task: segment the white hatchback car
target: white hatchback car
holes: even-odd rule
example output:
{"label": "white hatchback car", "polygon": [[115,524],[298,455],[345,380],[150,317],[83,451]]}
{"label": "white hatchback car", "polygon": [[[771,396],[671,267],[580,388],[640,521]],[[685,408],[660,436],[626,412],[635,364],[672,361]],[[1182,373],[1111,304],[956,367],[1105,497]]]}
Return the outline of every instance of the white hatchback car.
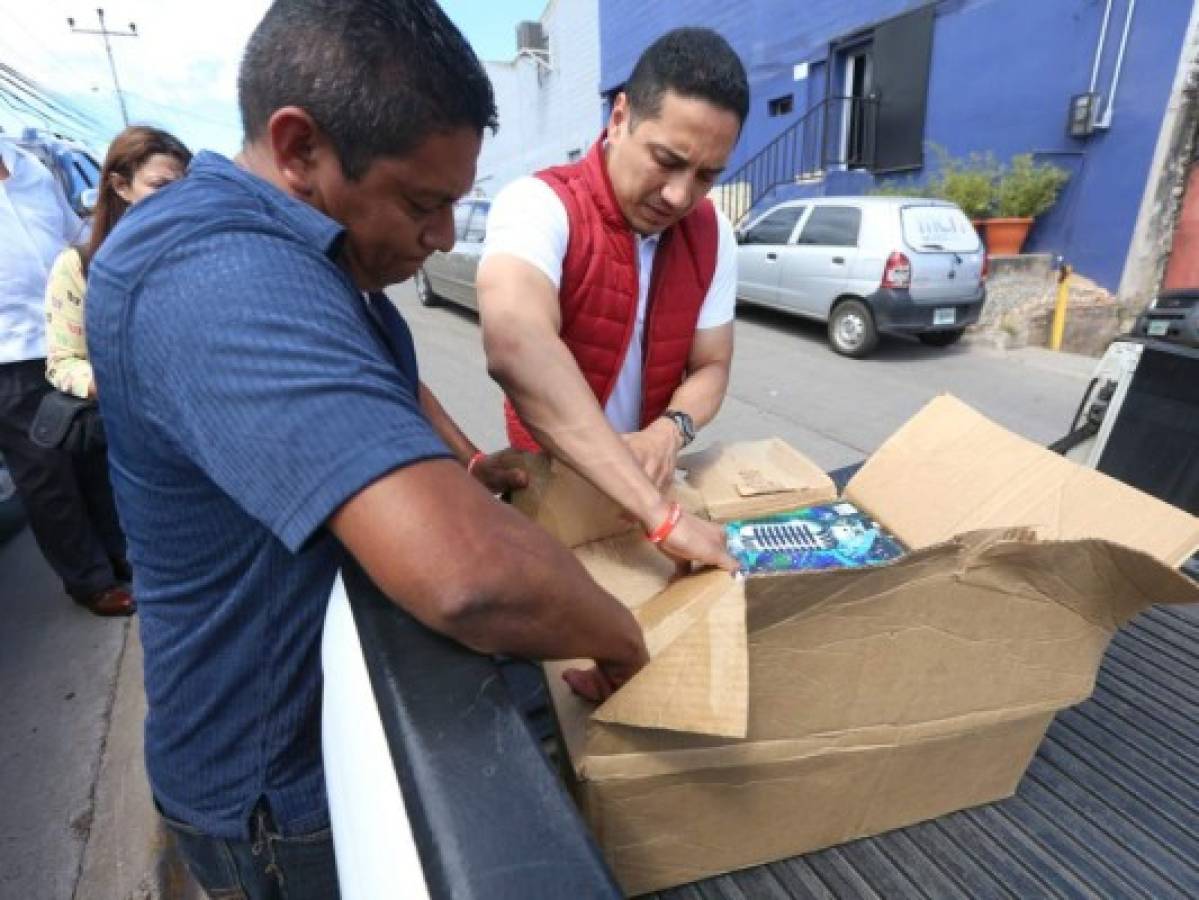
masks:
{"label": "white hatchback car", "polygon": [[927,345],[945,347],[959,340],[966,326],[977,322],[985,300],[986,254],[976,232],[962,211],[952,203],[922,198],[866,196],[809,198],[776,205],[738,231],[738,299],[828,323],[829,342],[839,354],[860,358],[872,353],[882,332],[914,334]]}

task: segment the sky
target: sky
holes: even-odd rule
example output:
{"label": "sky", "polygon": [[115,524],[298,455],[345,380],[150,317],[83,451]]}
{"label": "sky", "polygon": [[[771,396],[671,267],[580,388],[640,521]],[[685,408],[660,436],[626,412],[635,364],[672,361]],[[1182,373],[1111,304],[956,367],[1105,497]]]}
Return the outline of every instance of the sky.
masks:
{"label": "sky", "polygon": [[[236,74],[242,48],[269,3],[265,0],[102,0],[108,29],[127,31],[130,22],[135,23],[139,37],[113,37],[111,42],[118,75],[131,122],[154,124],[176,133],[192,150],[211,149],[232,155],[242,142],[236,103]],[[121,117],[101,37],[72,33],[65,20],[74,16],[76,28],[98,28],[96,4],[87,0],[0,0],[0,60],[98,121],[91,134],[76,134],[102,155],[107,140],[121,128]],[[515,23],[539,18],[548,0],[443,0],[442,6],[466,36],[482,59],[509,60],[515,53]],[[0,127],[11,133],[25,126],[44,124],[26,110],[15,111],[0,101]]]}

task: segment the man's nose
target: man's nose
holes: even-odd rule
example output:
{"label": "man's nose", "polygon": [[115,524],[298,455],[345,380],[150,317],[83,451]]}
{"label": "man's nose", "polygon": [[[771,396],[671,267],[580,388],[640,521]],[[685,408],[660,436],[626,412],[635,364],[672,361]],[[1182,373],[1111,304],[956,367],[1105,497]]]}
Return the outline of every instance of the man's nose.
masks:
{"label": "man's nose", "polygon": [[452,207],[447,207],[436,213],[434,218],[422,234],[422,242],[429,251],[439,250],[445,252],[451,251],[455,243],[455,228]]}
{"label": "man's nose", "polygon": [[661,194],[663,202],[676,211],[686,209],[689,204],[693,188],[691,175],[683,173],[670,178],[663,187]]}

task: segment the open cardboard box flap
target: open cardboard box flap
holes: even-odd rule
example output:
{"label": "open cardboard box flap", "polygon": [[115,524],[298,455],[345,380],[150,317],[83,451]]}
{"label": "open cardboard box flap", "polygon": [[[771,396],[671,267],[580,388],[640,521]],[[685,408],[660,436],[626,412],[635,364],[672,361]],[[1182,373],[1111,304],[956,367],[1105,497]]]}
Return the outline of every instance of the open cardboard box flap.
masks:
{"label": "open cardboard box flap", "polygon": [[705,450],[680,458],[679,465],[687,474],[687,483],[700,494],[707,517],[714,521],[728,521],[732,519],[766,515],[831,501],[837,497],[836,488],[830,477],[815,464],[782,440],[769,439],[728,445],[715,444]]}
{"label": "open cardboard box flap", "polygon": [[1077,464],[996,425],[952,396],[943,395],[930,402],[875,452],[845,488],[844,498],[870,512],[909,548],[926,547],[967,531],[1017,525],[1034,528],[1042,539],[1066,540],[1097,538],[1143,551],[1170,567],[1182,564],[1199,544],[1199,518],[1095,471]]}
{"label": "open cardboard box flap", "polygon": [[[908,555],[881,567],[733,578],[713,570],[675,579],[673,566],[568,470],[545,466],[525,508],[560,531],[592,576],[633,610],[646,636],[652,661],[598,709],[572,694],[557,674],[579,661],[547,664],[550,690],[571,762],[579,806],[625,891],[637,894],[875,834],[1013,794],[1056,711],[1089,697],[1103,653],[1115,629],[1150,604],[1199,602],[1199,587],[1173,569],[1199,542],[1199,520],[1098,473],[1085,470],[1003,430],[950,397],[935,400],[887,441],[851,482],[846,495],[906,543]],[[688,467],[690,484],[678,492],[688,507],[725,520],[779,511],[754,505],[772,494],[807,494],[789,507],[832,500],[826,476],[776,441],[713,450]]]}
{"label": "open cardboard box flap", "polygon": [[[833,744],[844,750],[915,741],[1066,708],[1090,696],[1100,660],[1115,629],[1153,603],[1199,602],[1199,586],[1140,551],[1101,541],[1038,542],[1024,529],[975,531],[877,568],[753,577],[743,582],[714,571],[679,580],[634,610],[646,631],[652,662],[597,710],[554,685],[559,718],[578,774],[585,777],[649,775],[673,768],[710,768],[791,758]],[[596,723],[641,727],[611,729]],[[551,675],[567,666],[551,663]]]}
{"label": "open cardboard box flap", "polygon": [[[850,747],[882,740],[915,740],[943,731],[1063,708],[1089,697],[1100,658],[1114,630],[1149,604],[1199,602],[1199,588],[1173,569],[1199,544],[1199,519],[1099,473],[1082,468],[997,426],[950,396],[933,400],[879,449],[849,484],[845,497],[876,517],[913,551],[896,563],[871,569],[756,576],[745,581],[711,571],[671,581],[672,566],[619,519],[618,511],[565,466],[540,472],[523,504],[570,542],[599,535],[604,539],[576,546],[576,554],[597,581],[631,607],[644,630],[653,661],[596,711],[559,690],[556,701],[575,765],[631,773],[681,754],[706,767],[796,752],[817,737]],[[832,499],[831,482],[797,452],[776,440],[712,450],[687,465],[706,508],[727,519],[761,513],[759,489],[776,488],[821,502]]]}

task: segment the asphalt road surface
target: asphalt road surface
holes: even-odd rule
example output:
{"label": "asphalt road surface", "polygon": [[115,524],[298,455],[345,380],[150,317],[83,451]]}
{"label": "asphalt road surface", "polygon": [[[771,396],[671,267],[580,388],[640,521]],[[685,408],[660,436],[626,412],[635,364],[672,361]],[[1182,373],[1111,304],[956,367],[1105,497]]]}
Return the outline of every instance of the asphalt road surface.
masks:
{"label": "asphalt road surface", "polygon": [[[738,309],[734,364],[728,394],[718,417],[701,432],[696,447],[710,442],[781,437],[827,470],[862,460],[928,401],[942,393],[951,393],[1003,426],[1038,443],[1047,444],[1064,435],[1097,360],[1035,348],[1007,352],[967,343],[939,350],[902,338],[884,339],[873,358],[857,361],[836,355],[827,345],[824,326],[751,307]],[[505,444],[500,392],[486,374],[477,316],[456,306],[420,307],[409,283],[391,290],[391,296],[412,326],[423,378],[467,433],[482,447],[493,450]]]}
{"label": "asphalt road surface", "polygon": [[[0,547],[0,598],[6,614],[0,633],[0,734],[0,897],[52,900],[72,896],[93,812],[95,782],[103,745],[140,747],[136,721],[115,745],[108,723],[128,621],[99,620],[68,601],[25,531]],[[1042,444],[1063,436],[1096,361],[1037,349],[1003,352],[967,345],[940,350],[903,340],[885,340],[872,360],[854,361],[837,356],[827,347],[823,327],[764,311],[739,310],[737,347],[729,395],[716,421],[701,432],[699,443],[781,436],[826,469],[860,461],[932,397],[949,391],[1008,428]],[[504,445],[500,392],[486,374],[476,316],[453,307],[421,308],[408,284],[391,292],[414,330],[423,377],[478,445],[492,450]]]}

